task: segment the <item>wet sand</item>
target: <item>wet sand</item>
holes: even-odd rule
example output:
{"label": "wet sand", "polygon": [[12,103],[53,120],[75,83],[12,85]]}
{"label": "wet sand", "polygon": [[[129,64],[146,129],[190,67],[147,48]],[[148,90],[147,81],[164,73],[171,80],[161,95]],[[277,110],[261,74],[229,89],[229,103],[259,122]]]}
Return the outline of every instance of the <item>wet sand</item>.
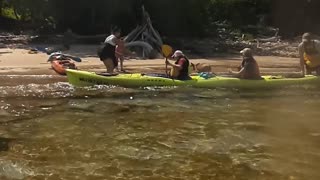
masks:
{"label": "wet sand", "polygon": [[[58,75],[51,69],[51,65],[47,62],[48,56],[47,54],[39,52],[38,54],[29,54],[28,51],[31,46],[23,48],[0,48],[0,74],[5,75]],[[292,58],[268,56],[254,56],[259,63],[262,74],[282,74],[299,73],[299,60],[296,58]],[[76,64],[80,70],[95,71],[105,71],[105,68],[103,64],[96,55],[96,50],[98,46],[88,45],[74,45],[71,50],[63,52],[73,55],[78,56],[82,58],[82,62]],[[190,58],[191,62],[196,63],[205,63],[210,65],[213,67],[213,71],[219,74],[226,74],[229,68],[236,68],[241,62],[240,56],[234,55],[222,56],[216,55],[218,56],[204,59],[196,59]],[[163,72],[165,68],[164,59],[141,60],[135,59],[131,59],[124,62],[125,69],[129,72]]]}

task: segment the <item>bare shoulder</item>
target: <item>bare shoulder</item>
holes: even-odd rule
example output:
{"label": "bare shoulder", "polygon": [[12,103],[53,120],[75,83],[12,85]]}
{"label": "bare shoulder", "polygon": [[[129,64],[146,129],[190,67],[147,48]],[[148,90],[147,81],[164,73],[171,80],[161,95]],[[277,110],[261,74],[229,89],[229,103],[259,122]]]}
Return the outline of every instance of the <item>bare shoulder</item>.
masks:
{"label": "bare shoulder", "polygon": [[301,42],[298,46],[299,53],[300,52],[302,52],[304,48],[304,44]]}
{"label": "bare shoulder", "polygon": [[320,41],[318,40],[314,40],[314,43],[318,45],[320,45]]}

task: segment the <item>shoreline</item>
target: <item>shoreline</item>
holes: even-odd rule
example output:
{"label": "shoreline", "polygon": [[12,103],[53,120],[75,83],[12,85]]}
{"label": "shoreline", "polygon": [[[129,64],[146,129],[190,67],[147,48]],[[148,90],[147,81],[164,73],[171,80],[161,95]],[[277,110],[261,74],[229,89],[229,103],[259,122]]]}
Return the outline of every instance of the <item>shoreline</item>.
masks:
{"label": "shoreline", "polygon": [[[23,48],[0,48],[0,75],[59,75],[51,69],[51,64],[47,60],[49,56],[45,53],[29,54],[28,50],[35,45],[30,45]],[[265,75],[270,74],[278,74],[299,73],[299,59],[295,58],[272,56],[255,56],[261,70],[261,73]],[[82,63],[76,63],[79,70],[102,72],[106,70],[103,64],[96,55],[96,50],[98,46],[92,45],[74,45],[71,50],[63,52],[65,53],[78,56],[82,59]],[[189,58],[192,63],[204,63],[212,66],[212,68],[215,73],[222,74],[227,73],[229,68],[236,68],[241,62],[241,57],[233,55],[218,55],[215,57],[196,59]],[[124,64],[125,70],[131,73],[144,73],[153,72],[157,73],[165,71],[164,59],[153,59],[141,60],[131,59],[129,60],[125,60]]]}

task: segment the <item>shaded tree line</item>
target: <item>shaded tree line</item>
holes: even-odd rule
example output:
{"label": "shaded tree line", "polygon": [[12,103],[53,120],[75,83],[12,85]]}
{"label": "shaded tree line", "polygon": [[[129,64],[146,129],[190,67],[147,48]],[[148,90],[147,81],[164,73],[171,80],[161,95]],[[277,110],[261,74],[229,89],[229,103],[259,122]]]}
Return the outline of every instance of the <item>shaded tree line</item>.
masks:
{"label": "shaded tree line", "polygon": [[[71,28],[75,32],[81,34],[91,34],[108,33],[113,25],[121,27],[125,33],[131,31],[137,24],[141,23],[141,8],[143,4],[151,17],[154,26],[162,35],[173,36],[206,36],[215,33],[215,23],[224,21],[228,23],[235,29],[240,29],[248,25],[275,26],[280,28],[280,33],[286,35],[296,34],[304,31],[308,31],[320,29],[320,25],[316,18],[320,16],[320,1],[314,0],[301,0],[297,1],[287,0],[0,0],[0,17],[8,17],[19,22],[14,28],[29,28],[36,29],[40,32],[64,32],[67,28]],[[0,22],[3,28],[7,25]]]}

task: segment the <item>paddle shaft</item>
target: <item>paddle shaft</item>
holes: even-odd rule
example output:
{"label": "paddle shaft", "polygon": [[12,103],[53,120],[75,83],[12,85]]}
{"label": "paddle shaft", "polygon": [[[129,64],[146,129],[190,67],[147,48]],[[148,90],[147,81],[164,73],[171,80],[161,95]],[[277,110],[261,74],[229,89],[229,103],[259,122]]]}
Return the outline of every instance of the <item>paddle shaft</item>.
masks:
{"label": "paddle shaft", "polygon": [[165,70],[167,77],[168,75],[168,66],[167,61],[168,61],[166,56],[166,63],[165,61],[166,66]]}
{"label": "paddle shaft", "polygon": [[168,63],[167,65],[168,58],[172,52],[172,47],[168,45],[162,45],[161,50],[162,48],[162,52],[166,59],[165,65],[166,63],[165,69],[167,77],[168,75]]}

